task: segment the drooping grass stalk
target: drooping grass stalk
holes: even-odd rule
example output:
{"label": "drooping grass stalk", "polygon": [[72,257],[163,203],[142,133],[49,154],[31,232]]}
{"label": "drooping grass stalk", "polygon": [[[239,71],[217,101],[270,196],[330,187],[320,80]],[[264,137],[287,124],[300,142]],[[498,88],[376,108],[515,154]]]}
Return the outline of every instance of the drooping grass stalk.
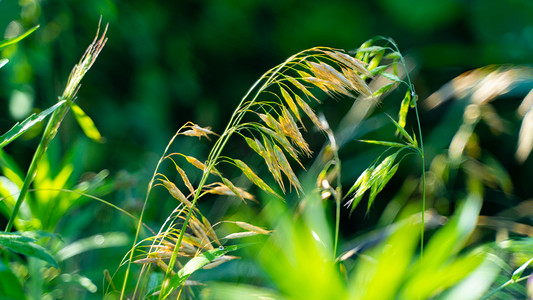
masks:
{"label": "drooping grass stalk", "polygon": [[[159,179],[167,187],[171,187],[170,194],[186,206],[187,212],[185,216],[178,216],[182,221],[179,227],[173,234],[170,259],[168,265],[162,262],[165,275],[159,291],[159,299],[168,297],[173,290],[178,289],[190,273],[184,274],[172,277],[175,265],[179,264],[178,256],[188,228],[195,231],[195,206],[200,197],[206,193],[205,189],[213,185],[207,184],[210,173],[220,177],[223,183],[219,183],[237,196],[242,197],[237,188],[217,171],[216,165],[226,160],[221,154],[234,132],[244,137],[250,148],[264,158],[269,170],[280,187],[285,192],[282,175],[286,175],[291,187],[295,187],[297,192],[303,192],[297,176],[295,175],[285,154],[289,154],[303,167],[298,157],[302,154],[312,154],[301,134],[295,118],[301,123],[300,110],[311,119],[316,126],[326,132],[324,126],[306,101],[313,99],[320,102],[308,89],[304,83],[319,88],[329,96],[344,95],[352,97],[356,94],[364,94],[369,97],[372,93],[365,80],[373,76],[366,67],[367,63],[331,48],[317,47],[297,53],[266,73],[253,84],[234,111],[225,129],[212,148],[205,163],[196,158],[177,153],[185,157],[189,163],[202,170],[202,175],[195,189],[177,165],[176,165],[190,192],[193,199],[189,201],[183,193],[163,175],[164,179]],[[335,249],[338,245],[340,220],[340,205],[342,200],[340,178],[337,178],[336,190],[330,190],[335,194],[336,208],[336,220]],[[185,124],[171,140],[159,162],[149,185],[144,205],[146,205],[160,165],[167,158],[166,153],[178,134],[190,135],[181,131]],[[133,260],[133,252],[139,236],[139,224],[133,247],[129,254],[128,267],[121,294],[122,299],[125,294],[125,288],[131,264]],[[244,115],[249,113],[254,114],[262,120],[264,124],[243,122]],[[259,181],[253,180],[255,184],[264,190],[276,194],[270,187],[263,185],[262,180],[251,172]],[[278,99],[274,102],[269,100],[262,102],[257,99],[265,93],[273,95]],[[246,163],[229,158],[228,162],[241,162],[236,164],[248,176]],[[341,161],[337,155],[335,161],[330,163],[338,170]],[[281,94],[277,94],[267,89],[272,86],[277,86]],[[263,138],[264,147],[255,137],[253,131]],[[243,130],[252,134],[252,140],[242,134]],[[336,148],[334,139],[330,144]],[[159,240],[166,238],[158,235]],[[195,126],[188,125],[191,130]],[[298,76],[291,76],[293,72]],[[299,97],[303,94],[304,99]]]}
{"label": "drooping grass stalk", "polygon": [[[272,70],[271,74],[255,95],[253,99],[243,108],[241,108],[244,104],[249,95],[253,92],[260,82],[264,80],[264,77],[259,78],[252,86],[241,100],[241,101],[234,112],[224,132],[218,140],[209,154],[206,166],[191,205],[184,221],[177,240],[164,277],[163,284],[159,299],[163,299],[173,269],[176,261],[180,246],[194,207],[201,194],[203,188],[210,174],[218,160],[225,145],[234,132],[236,127],[241,121],[245,114],[257,99],[260,93],[270,84],[272,79],[277,75],[279,70],[283,68],[290,60],[290,58],[283,63]],[[292,57],[296,57],[299,53]]]}
{"label": "drooping grass stalk", "polygon": [[[418,101],[414,86],[411,81],[403,55],[400,55],[400,60],[404,69],[406,76],[408,88],[411,92],[411,96],[414,107],[417,125],[417,130],[419,134],[419,139],[420,143],[416,150],[420,157],[422,161],[422,200],[421,217],[420,240],[420,255],[423,256],[424,243],[425,221],[426,199],[426,174],[424,145],[418,106]],[[390,38],[379,37],[391,43],[393,48],[399,53],[400,52],[396,43]]]}
{"label": "drooping grass stalk", "polygon": [[179,130],[171,139],[167,145],[160,159],[157,164],[152,177],[149,183],[140,216],[138,222],[134,239],[132,249],[130,253],[121,291],[120,299],[124,299],[126,285],[130,270],[133,259],[133,250],[136,246],[143,220],[144,214],[145,209],[147,204],[150,193],[153,187],[158,170],[164,159],[170,147],[175,139],[179,134]]}
{"label": "drooping grass stalk", "polygon": [[77,65],[75,65],[69,76],[66,87],[61,97],[59,97],[59,101],[65,101],[52,115],[48,122],[43,134],[40,142],[33,157],[27,172],[23,184],[7,225],[5,231],[11,231],[20,208],[37,173],[39,163],[51,142],[57,133],[62,121],[67,113],[75,99],[76,94],[80,87],[80,83],[87,71],[91,68],[100,52],[107,40],[105,36],[107,31],[107,24],[101,37],[99,36],[100,24],[99,24],[96,35],[93,41],[89,46]]}
{"label": "drooping grass stalk", "polygon": [[423,144],[423,140],[420,121],[418,108],[416,99],[414,99],[415,110],[418,128],[419,134],[420,144],[420,148],[419,154],[421,158],[422,162],[422,211],[421,215],[420,248],[420,255],[423,256],[424,244],[425,221],[426,199],[426,190],[425,157]]}
{"label": "drooping grass stalk", "polygon": [[[334,190],[332,188],[332,193],[334,197],[335,205],[335,224],[333,256],[333,261],[335,261],[337,257],[337,251],[339,239],[340,223],[340,213],[342,198],[342,188],[341,177],[339,173],[336,177],[336,186]],[[331,150],[333,154],[334,167],[340,174],[341,166],[341,161],[338,152],[339,148],[334,134],[331,130],[327,122],[324,117],[321,121],[328,137],[330,144]]]}
{"label": "drooping grass stalk", "polygon": [[481,298],[479,299],[483,300],[488,299],[493,295],[507,287],[513,284],[521,282],[525,280],[527,280],[533,277],[533,274],[532,274],[516,279],[510,279],[506,282],[490,292]]}

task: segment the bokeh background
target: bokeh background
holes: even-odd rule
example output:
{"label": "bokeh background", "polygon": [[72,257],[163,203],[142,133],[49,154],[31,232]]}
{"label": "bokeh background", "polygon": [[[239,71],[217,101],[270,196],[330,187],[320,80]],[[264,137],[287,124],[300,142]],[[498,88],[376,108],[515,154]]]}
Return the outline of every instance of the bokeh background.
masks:
{"label": "bokeh background", "polygon": [[[51,150],[51,161],[60,165],[66,154],[76,164],[77,180],[106,169],[111,179],[104,194],[107,200],[133,212],[140,211],[147,183],[158,159],[169,140],[178,128],[189,120],[220,132],[243,95],[262,73],[296,52],[314,46],[327,46],[349,50],[356,48],[366,40],[377,35],[392,37],[415,67],[414,80],[420,99],[424,99],[454,77],[468,70],[493,64],[533,64],[533,0],[442,0],[438,1],[406,0],[351,1],[335,0],[324,1],[260,0],[149,1],[75,0],[0,0],[0,33],[6,36],[18,34],[38,24],[41,28],[16,46],[5,49],[1,54],[11,61],[0,70],[0,132],[5,132],[16,122],[22,120],[30,114],[53,105],[61,94],[71,69],[94,37],[100,17],[103,24],[109,23],[107,43],[96,63],[83,80],[77,102],[93,120],[105,139],[105,143],[95,143],[86,138],[72,116],[66,119]],[[132,224],[127,218],[116,221],[116,212],[102,204],[90,202],[82,208],[93,212],[87,216],[80,207],[70,213],[59,227],[68,238],[75,239],[99,232],[104,228],[110,231],[134,231]],[[5,148],[24,171],[27,167],[42,131],[42,125]],[[173,203],[157,203],[148,208],[147,217],[156,228],[173,207]],[[103,268],[115,269],[124,251],[106,255],[113,258],[101,263],[91,276],[100,281]],[[341,109],[327,111],[331,119],[342,117],[350,105],[340,105]],[[524,187],[519,196],[524,199],[533,196],[531,191]],[[80,264],[92,264],[89,254]],[[198,152],[206,150],[184,145]],[[515,162],[509,162],[508,168],[515,166]]]}

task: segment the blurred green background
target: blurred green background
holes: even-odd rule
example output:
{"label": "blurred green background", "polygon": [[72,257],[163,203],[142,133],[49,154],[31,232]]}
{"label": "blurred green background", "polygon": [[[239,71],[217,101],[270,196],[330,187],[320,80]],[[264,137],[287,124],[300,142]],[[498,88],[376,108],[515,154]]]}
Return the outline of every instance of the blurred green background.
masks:
{"label": "blurred green background", "polygon": [[[113,179],[104,192],[107,200],[135,213],[140,211],[147,183],[158,159],[169,140],[178,128],[189,120],[220,133],[243,95],[261,74],[294,53],[313,46],[326,46],[351,50],[375,35],[391,37],[415,64],[414,81],[420,99],[424,99],[454,77],[468,70],[492,64],[533,64],[533,0],[445,0],[435,1],[413,0],[344,1],[238,0],[173,1],[49,0],[0,0],[0,32],[6,37],[18,34],[38,24],[40,28],[19,44],[6,49],[0,54],[11,61],[0,70],[0,131],[5,132],[16,122],[35,112],[53,105],[61,94],[70,71],[94,36],[99,19],[109,24],[107,45],[82,83],[77,102],[93,120],[106,140],[102,145],[88,140],[70,116],[63,124],[51,150],[50,159],[59,166],[66,152],[74,162],[79,179],[107,169]],[[92,215],[72,210],[60,226],[62,234],[75,239],[103,231],[133,231],[132,222],[126,218],[116,221],[117,212],[99,203],[90,203]],[[4,148],[25,170],[39,141],[42,126]],[[527,184],[531,174],[524,171],[531,162],[521,166],[509,159],[507,170],[517,167],[515,178],[526,175],[517,188],[517,196],[524,200],[533,195]],[[155,203],[147,209],[148,219],[156,229],[176,203]],[[102,268],[114,269],[125,251],[120,250],[94,272],[95,281],[101,279]],[[340,109],[328,111],[328,118],[337,119],[344,115],[350,104],[342,104]],[[198,153],[207,149],[192,145],[177,145]],[[426,119],[428,128],[434,125],[430,116]],[[506,156],[494,147],[494,156]]]}
{"label": "blurred green background", "polygon": [[[90,153],[106,151],[105,155],[92,155],[89,165],[96,170],[102,167],[134,169],[146,166],[146,153],[159,153],[173,132],[188,119],[219,130],[229,114],[250,85],[266,70],[297,51],[319,45],[351,49],[374,35],[391,36],[405,53],[414,55],[422,73],[418,90],[427,94],[464,70],[496,63],[529,63],[533,61],[533,2],[525,0],[442,1],[430,2],[417,0],[341,1],[172,1],[22,1],[0,1],[0,28],[10,35],[9,29],[19,31],[40,24],[41,28],[15,50],[7,49],[5,54],[12,62],[1,72],[2,128],[6,128],[29,113],[33,107],[43,108],[55,102],[62,89],[71,68],[93,37],[100,15],[109,25],[109,41],[96,66],[84,81],[78,102],[94,120],[107,139],[107,145],[99,147],[92,144]],[[28,106],[15,112],[12,108],[21,92],[29,102]],[[62,132],[74,141],[77,131]]]}
{"label": "blurred green background", "polygon": [[[375,35],[391,36],[406,54],[414,57],[418,68],[417,87],[421,99],[455,76],[466,70],[495,63],[533,63],[533,2],[526,0],[483,0],[471,1],[445,0],[433,2],[419,0],[339,1],[250,1],[228,0],[198,1],[57,1],[5,0],[0,2],[0,29],[8,35],[40,24],[41,28],[21,44],[6,50],[3,55],[12,61],[0,72],[0,127],[5,131],[16,121],[25,117],[35,108],[44,108],[53,104],[62,90],[70,71],[94,35],[100,15],[104,23],[109,22],[109,41],[94,67],[83,82],[78,104],[91,116],[108,142],[102,145],[86,144],[86,169],[94,171],[102,169],[136,171],[143,168],[151,169],[155,159],[176,129],[188,120],[219,131],[246,90],[263,72],[297,51],[320,45],[351,50]],[[82,138],[76,127],[64,126],[60,134],[64,143],[77,143]],[[28,139],[26,145],[9,151],[26,155],[33,151],[36,139]],[[21,98],[28,104],[16,104]]]}

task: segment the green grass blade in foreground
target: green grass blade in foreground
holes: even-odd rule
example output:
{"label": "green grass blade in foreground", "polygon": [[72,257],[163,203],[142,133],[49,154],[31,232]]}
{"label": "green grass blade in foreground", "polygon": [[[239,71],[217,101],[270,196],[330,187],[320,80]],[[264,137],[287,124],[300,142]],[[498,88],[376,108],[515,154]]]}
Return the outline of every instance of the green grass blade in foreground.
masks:
{"label": "green grass blade in foreground", "polygon": [[8,59],[2,58],[4,59],[0,59],[0,68],[1,68],[6,65],[9,61]]}
{"label": "green grass blade in foreground", "polygon": [[51,107],[43,111],[37,115],[33,114],[20,123],[15,124],[10,130],[0,137],[0,149],[2,148],[11,142],[24,133],[37,123],[40,122],[46,117],[52,113],[65,103],[65,100],[64,100],[57,103]]}
{"label": "green grass blade in foreground", "polygon": [[353,278],[349,288],[352,299],[394,299],[399,288],[403,283],[410,266],[417,246],[418,237],[418,225],[409,219],[401,225],[396,232],[378,246],[360,257],[369,257],[372,259],[359,259],[357,266],[353,273]]}
{"label": "green grass blade in foreground", "polygon": [[19,233],[0,232],[0,245],[5,247],[14,252],[37,258],[47,262],[58,269],[58,263],[54,258],[46,249],[39,245],[35,243],[37,241],[34,239],[29,237],[23,236]]}
{"label": "green grass blade in foreground", "polygon": [[265,288],[242,284],[217,283],[215,284],[211,284],[201,292],[200,298],[206,300],[212,299],[221,300],[232,300],[236,299],[243,300],[271,299],[279,299],[277,300],[285,299],[274,291]]}
{"label": "green grass blade in foreground", "polygon": [[531,274],[527,276],[521,277],[526,268],[533,262],[533,258],[530,259],[524,263],[512,273],[512,278],[507,281],[493,290],[489,293],[481,298],[482,299],[488,299],[493,295],[497,293],[510,285],[526,280],[533,276],[533,274]]}
{"label": "green grass blade in foreground", "polygon": [[[20,207],[26,196],[30,186],[37,172],[39,163],[58,130],[64,117],[69,110],[70,105],[66,105],[54,111],[47,125],[40,142],[35,152],[29,167],[23,184],[5,230],[8,232],[12,229]],[[71,105],[80,86],[81,80],[94,63],[100,52],[107,41],[106,35],[107,29],[107,25],[101,37],[99,36],[100,24],[99,24],[96,36],[85,52],[77,65],[76,64],[70,74],[67,84],[60,101],[64,100]]]}
{"label": "green grass blade in foreground", "polygon": [[[175,289],[179,288],[192,273],[203,267],[209,263],[220,257],[232,251],[234,251],[239,247],[234,245],[225,248],[222,246],[219,248],[205,252],[195,257],[190,260],[180,269],[178,273],[171,278],[168,283],[168,287],[165,290],[165,294],[163,294],[163,299],[168,297]],[[166,281],[162,284],[166,285]]]}
{"label": "green grass blade in foreground", "polygon": [[482,195],[482,187],[480,182],[472,180],[469,186],[469,194],[458,210],[450,220],[443,228],[436,232],[427,244],[424,254],[413,266],[413,272],[411,276],[404,286],[402,294],[407,299],[425,299],[433,296],[440,290],[446,289],[456,284],[462,280],[481,265],[487,259],[486,254],[474,251],[463,255],[459,253],[464,247],[469,237],[475,228],[477,220],[483,200]]}
{"label": "green grass blade in foreground", "polygon": [[40,27],[40,25],[37,25],[35,26],[24,33],[18,36],[11,38],[6,39],[0,42],[0,50],[8,46],[16,43],[23,39]]}
{"label": "green grass blade in foreground", "polygon": [[0,296],[3,299],[26,299],[22,286],[19,280],[11,270],[10,268],[6,266],[3,262],[0,261]]}

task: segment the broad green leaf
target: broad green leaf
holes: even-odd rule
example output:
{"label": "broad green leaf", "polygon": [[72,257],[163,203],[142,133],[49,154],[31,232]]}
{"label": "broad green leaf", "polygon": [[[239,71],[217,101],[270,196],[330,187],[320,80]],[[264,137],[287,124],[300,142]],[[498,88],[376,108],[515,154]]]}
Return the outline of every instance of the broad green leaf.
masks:
{"label": "broad green leaf", "polygon": [[86,136],[92,140],[100,143],[104,140],[95,125],[92,119],[76,104],[72,104],[71,108],[73,112],[75,117]]}
{"label": "broad green leaf", "polygon": [[234,251],[239,247],[234,245],[232,246],[224,247],[222,246],[216,249],[205,252],[193,258],[186,263],[178,272],[178,273],[171,278],[167,288],[166,287],[165,292],[163,295],[163,299],[168,297],[175,289],[179,288],[191,274],[200,269],[217,258],[223,256],[229,252]]}
{"label": "broad green leaf", "polygon": [[0,299],[26,299],[21,283],[15,275],[4,263],[0,261]]}
{"label": "broad green leaf", "polygon": [[19,233],[15,232],[13,233],[0,231],[0,245],[5,247],[14,252],[33,257],[40,259],[47,262],[58,269],[58,263],[46,249],[39,245],[35,244],[36,240],[29,237],[23,236]]}
{"label": "broad green leaf", "polygon": [[0,42],[0,49],[1,49],[10,45],[14,44],[18,42],[26,37],[38,28],[39,28],[40,25],[38,25],[30,29],[24,33],[16,37],[6,39]]}
{"label": "broad green leaf", "polygon": [[57,103],[51,107],[43,111],[37,115],[33,114],[20,123],[16,123],[10,130],[0,137],[0,149],[2,148],[21,135],[28,130],[37,123],[43,120],[47,116],[63,105],[65,101],[64,100]]}

